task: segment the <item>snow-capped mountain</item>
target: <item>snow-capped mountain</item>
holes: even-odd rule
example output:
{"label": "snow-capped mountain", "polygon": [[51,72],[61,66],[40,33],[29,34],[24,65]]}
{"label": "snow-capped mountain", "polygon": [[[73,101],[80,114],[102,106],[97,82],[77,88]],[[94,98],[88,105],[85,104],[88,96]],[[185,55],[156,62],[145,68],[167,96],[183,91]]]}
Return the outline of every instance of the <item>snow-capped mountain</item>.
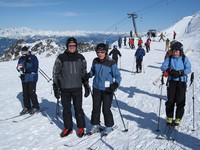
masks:
{"label": "snow-capped mountain", "polygon": [[[109,40],[110,43],[118,39],[119,34],[112,32],[99,32],[77,31],[62,31],[64,32],[58,31],[51,31],[37,30],[26,28],[12,28],[8,29],[0,29],[0,52],[1,56],[0,57],[0,61],[13,60],[17,59],[19,57],[18,54],[19,49],[22,45],[16,46],[22,41],[23,41],[23,45],[31,45],[30,49],[32,52],[32,47],[34,47],[33,51],[37,51],[35,47],[39,48],[37,53],[42,54],[40,53],[46,51],[44,52],[51,51],[46,55],[50,56],[55,49],[55,54],[57,50],[62,50],[65,45],[66,39],[71,36],[72,36],[76,37],[79,43],[82,52],[83,51],[87,51],[94,48],[92,46],[100,42],[105,42],[105,40]],[[50,46],[49,42],[52,43],[52,42],[57,43]],[[125,33],[121,33],[120,35],[125,35]],[[57,45],[54,49],[53,45]],[[40,48],[37,46],[41,46]],[[39,45],[37,44],[40,43]],[[42,45],[40,44],[43,43]],[[35,46],[33,45],[36,44]]]}

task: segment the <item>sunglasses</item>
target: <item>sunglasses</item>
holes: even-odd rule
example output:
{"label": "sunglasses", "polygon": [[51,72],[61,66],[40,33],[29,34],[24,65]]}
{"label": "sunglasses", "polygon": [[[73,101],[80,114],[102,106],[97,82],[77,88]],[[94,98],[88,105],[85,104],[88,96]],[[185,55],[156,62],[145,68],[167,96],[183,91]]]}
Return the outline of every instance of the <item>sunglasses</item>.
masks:
{"label": "sunglasses", "polygon": [[68,45],[68,47],[76,47],[76,45]]}
{"label": "sunglasses", "polygon": [[105,51],[99,51],[95,53],[99,54],[105,54],[107,52]]}

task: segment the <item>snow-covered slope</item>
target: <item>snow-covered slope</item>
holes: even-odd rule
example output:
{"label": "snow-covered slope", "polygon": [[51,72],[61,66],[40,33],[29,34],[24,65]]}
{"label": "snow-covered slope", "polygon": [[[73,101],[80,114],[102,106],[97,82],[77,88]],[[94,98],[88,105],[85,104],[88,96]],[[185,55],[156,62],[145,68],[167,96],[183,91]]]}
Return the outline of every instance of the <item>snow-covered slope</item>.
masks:
{"label": "snow-covered slope", "polygon": [[[1,130],[0,135],[0,149],[5,150],[12,150],[16,149],[27,150],[40,150],[71,149],[73,150],[86,149],[92,145],[91,149],[98,149],[103,150],[107,149],[124,150],[131,150],[135,149],[150,150],[161,149],[174,150],[187,149],[198,150],[200,146],[200,85],[200,69],[199,64],[200,52],[199,43],[195,37],[183,32],[183,36],[177,36],[177,40],[182,41],[186,51],[192,44],[192,49],[190,48],[186,54],[190,60],[192,65],[192,70],[195,75],[194,86],[187,87],[187,100],[183,120],[177,138],[177,142],[155,139],[159,133],[157,130],[158,111],[160,100],[162,98],[161,108],[160,133],[164,130],[165,118],[166,85],[163,86],[163,96],[160,95],[161,91],[159,80],[153,84],[161,74],[160,67],[165,54],[165,42],[152,41],[150,53],[145,54],[143,65],[144,67],[144,72],[140,74],[132,74],[135,69],[135,63],[134,56],[135,50],[132,50],[127,47],[120,49],[122,56],[119,62],[119,66],[122,77],[121,85],[115,94],[128,132],[122,132],[124,128],[114,97],[112,110],[115,122],[115,130],[109,135],[101,139],[99,134],[90,137],[78,138],[76,134],[77,129],[75,120],[73,117],[74,125],[74,133],[69,136],[64,138],[60,138],[59,134],[63,128],[63,124],[62,117],[55,119],[56,100],[52,93],[52,83],[47,81],[40,74],[37,89],[38,98],[41,107],[44,111],[32,117],[17,123],[13,122],[19,120],[24,117],[6,120],[5,119],[18,114],[22,108],[22,102],[21,83],[18,77],[18,73],[15,68],[17,61],[5,62],[0,63],[1,74],[0,75],[0,91],[1,95],[0,112],[0,126]],[[54,55],[48,58],[39,58],[40,67],[50,78],[52,75],[52,69],[56,56]],[[91,96],[84,98],[83,107],[85,113],[86,125],[86,130],[90,130],[90,120],[92,108],[92,98]],[[93,51],[83,53],[87,61],[89,72],[93,58],[97,56]],[[189,22],[183,22],[180,31],[184,31]],[[189,27],[195,27],[200,21],[192,21]],[[193,30],[192,28],[189,30],[199,36],[199,30]],[[171,26],[170,31],[174,31],[176,26]],[[104,124],[102,115],[101,117],[102,124]],[[92,79],[90,79],[90,85],[92,85]],[[195,119],[193,123],[193,111]],[[170,30],[167,28],[166,33]],[[63,146],[66,144],[70,147]],[[99,138],[100,140],[94,144]],[[172,36],[169,36],[171,41]],[[194,95],[194,102],[192,98]]]}

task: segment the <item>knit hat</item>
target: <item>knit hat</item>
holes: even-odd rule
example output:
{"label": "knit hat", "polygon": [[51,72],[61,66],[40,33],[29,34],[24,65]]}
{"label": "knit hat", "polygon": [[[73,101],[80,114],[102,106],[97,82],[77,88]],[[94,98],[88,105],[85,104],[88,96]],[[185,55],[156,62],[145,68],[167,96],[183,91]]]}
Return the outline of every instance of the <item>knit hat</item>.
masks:
{"label": "knit hat", "polygon": [[66,42],[66,46],[68,49],[68,44],[73,43],[75,43],[77,48],[77,40],[73,37],[69,37]]}
{"label": "knit hat", "polygon": [[21,50],[21,54],[24,55],[28,54],[29,52],[27,47],[25,45]]}
{"label": "knit hat", "polygon": [[95,51],[97,52],[98,51],[102,51],[103,50],[107,52],[108,52],[108,46],[106,44],[102,43],[101,43],[97,45]]}

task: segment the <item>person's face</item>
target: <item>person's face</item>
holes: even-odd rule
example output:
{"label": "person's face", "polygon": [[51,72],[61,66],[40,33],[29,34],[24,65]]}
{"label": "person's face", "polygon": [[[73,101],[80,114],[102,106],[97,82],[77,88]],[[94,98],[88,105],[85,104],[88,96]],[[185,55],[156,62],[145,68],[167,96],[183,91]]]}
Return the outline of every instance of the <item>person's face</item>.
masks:
{"label": "person's face", "polygon": [[173,53],[174,56],[176,57],[180,56],[180,50],[174,50]]}
{"label": "person's face", "polygon": [[106,51],[105,50],[101,50],[96,52],[99,59],[103,60],[104,59],[106,55]]}
{"label": "person's face", "polygon": [[77,47],[76,43],[69,43],[68,46],[68,51],[72,53],[74,53],[76,50],[76,45]]}

